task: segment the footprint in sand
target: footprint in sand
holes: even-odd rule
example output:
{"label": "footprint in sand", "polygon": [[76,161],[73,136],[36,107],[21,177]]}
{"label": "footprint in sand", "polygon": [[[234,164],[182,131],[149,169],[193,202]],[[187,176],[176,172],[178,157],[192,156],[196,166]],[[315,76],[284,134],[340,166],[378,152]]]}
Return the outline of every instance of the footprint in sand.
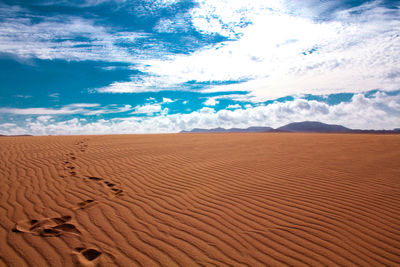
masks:
{"label": "footprint in sand", "polygon": [[12,231],[16,233],[29,233],[46,237],[50,237],[59,236],[63,234],[69,233],[76,234],[80,234],[80,232],[72,223],[66,223],[71,220],[71,216],[61,216],[63,217],[47,218],[39,220],[35,219],[21,221],[16,224]]}
{"label": "footprint in sand", "polygon": [[[108,181],[104,181],[103,183],[109,188],[112,190],[113,195],[118,196],[123,196],[124,194],[122,189],[116,188],[116,184]],[[103,178],[91,176],[86,176],[89,180],[96,181],[100,181],[104,180]]]}
{"label": "footprint in sand", "polygon": [[116,188],[111,188],[112,192],[113,190],[114,195],[119,196],[123,196],[124,195],[123,190]]}
{"label": "footprint in sand", "polygon": [[114,187],[115,185],[115,184],[107,181],[103,182],[109,187]]}
{"label": "footprint in sand", "polygon": [[92,199],[89,199],[78,203],[77,202],[77,206],[73,209],[75,210],[84,209],[89,207],[92,206],[98,202]]}
{"label": "footprint in sand", "polygon": [[86,143],[84,142],[88,140],[84,140],[80,141],[79,140],[76,144],[75,142],[76,147],[77,145],[78,147],[81,152],[85,152],[85,151],[88,146],[89,145],[85,144]]}
{"label": "footprint in sand", "polygon": [[98,177],[88,176],[88,179],[96,181],[104,180],[103,179]]}
{"label": "footprint in sand", "polygon": [[[69,174],[72,176],[76,176],[77,173],[74,171],[73,171],[75,168],[69,160],[65,160],[63,163],[65,169],[69,170]],[[73,155],[73,153],[66,154],[68,158],[69,157],[71,158],[69,159],[75,159],[75,157],[70,157],[70,155]],[[65,178],[65,176],[62,176],[62,178]]]}
{"label": "footprint in sand", "polygon": [[98,250],[93,248],[77,247],[73,252],[73,254],[75,254],[77,258],[79,263],[83,266],[95,266],[99,260],[100,255],[101,257],[102,252],[98,251]]}

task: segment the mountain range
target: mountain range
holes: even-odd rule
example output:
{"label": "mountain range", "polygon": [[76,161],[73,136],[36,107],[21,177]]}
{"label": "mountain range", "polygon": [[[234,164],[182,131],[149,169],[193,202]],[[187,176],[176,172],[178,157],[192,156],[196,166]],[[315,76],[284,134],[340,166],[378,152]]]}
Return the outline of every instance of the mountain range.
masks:
{"label": "mountain range", "polygon": [[303,122],[296,122],[285,125],[275,129],[271,127],[255,127],[255,126],[243,129],[239,128],[233,128],[227,129],[221,128],[205,129],[195,128],[190,131],[181,131],[181,133],[224,133],[228,132],[232,133],[236,132],[240,133],[241,132],[289,132],[328,133],[368,133],[385,134],[389,134],[400,133],[400,127],[392,130],[371,130],[351,129],[340,125],[328,124],[323,123],[315,121],[305,121]]}

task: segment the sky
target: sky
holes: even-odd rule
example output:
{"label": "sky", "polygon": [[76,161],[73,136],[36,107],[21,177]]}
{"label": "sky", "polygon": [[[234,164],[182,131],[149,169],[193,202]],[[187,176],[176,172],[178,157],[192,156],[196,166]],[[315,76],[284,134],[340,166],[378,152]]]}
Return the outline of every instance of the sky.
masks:
{"label": "sky", "polygon": [[153,133],[170,133],[197,128],[245,128],[251,126],[263,126],[278,127],[291,122],[306,121],[319,121],[359,129],[391,129],[400,127],[400,1],[312,0],[299,1],[289,0],[24,0],[0,0],[0,134],[7,135],[29,134],[38,135]]}

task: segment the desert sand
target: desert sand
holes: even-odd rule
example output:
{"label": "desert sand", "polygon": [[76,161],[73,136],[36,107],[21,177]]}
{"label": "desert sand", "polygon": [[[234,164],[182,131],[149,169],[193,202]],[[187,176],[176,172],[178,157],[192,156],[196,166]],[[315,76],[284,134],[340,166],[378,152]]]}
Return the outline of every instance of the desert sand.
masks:
{"label": "desert sand", "polygon": [[203,134],[7,137],[0,137],[0,266],[270,266],[400,266],[400,135],[316,134],[247,134]]}

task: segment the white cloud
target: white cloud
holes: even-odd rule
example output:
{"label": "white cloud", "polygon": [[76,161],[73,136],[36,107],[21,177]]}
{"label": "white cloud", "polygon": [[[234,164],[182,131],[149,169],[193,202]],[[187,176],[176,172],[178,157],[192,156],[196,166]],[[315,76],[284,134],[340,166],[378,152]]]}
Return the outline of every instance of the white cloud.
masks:
{"label": "white cloud", "polygon": [[305,7],[294,1],[289,1],[290,6],[284,1],[224,1],[200,0],[198,7],[191,12],[193,25],[200,31],[206,33],[217,33],[234,39],[218,45],[204,48],[187,55],[178,55],[162,60],[153,59],[145,61],[140,70],[151,76],[141,80],[133,80],[129,82],[115,83],[99,90],[105,92],[143,92],[170,89],[181,90],[180,84],[190,81],[206,82],[211,81],[247,81],[242,83],[214,86],[204,92],[237,91],[250,91],[254,102],[297,94],[324,94],[344,92],[362,92],[374,89],[399,90],[400,74],[400,9],[390,11],[380,6],[378,1],[371,2],[356,9],[337,11],[331,14],[331,20],[314,20],[315,6]]}
{"label": "white cloud", "polygon": [[[368,98],[361,94],[355,95],[350,102],[343,102],[337,105],[330,106],[325,103],[313,100],[297,99],[283,103],[278,102],[265,106],[250,107],[245,109],[225,110],[216,111],[212,108],[205,107],[200,110],[187,114],[171,114],[163,113],[159,116],[118,118],[110,120],[99,120],[95,122],[88,123],[75,118],[71,120],[48,123],[35,119],[27,120],[24,125],[18,125],[10,124],[0,128],[0,134],[33,134],[37,135],[58,134],[101,134],[124,133],[158,133],[177,132],[183,130],[190,130],[194,128],[212,128],[219,127],[230,128],[234,127],[245,128],[251,126],[265,126],[278,127],[291,122],[297,121],[312,120],[343,125],[350,128],[373,129],[391,129],[400,127],[400,95],[392,96],[382,93],[377,93],[374,97]],[[148,105],[136,107],[140,112],[162,112],[161,106]]]}
{"label": "white cloud", "polygon": [[156,5],[160,8],[164,8],[177,3],[178,2],[180,1],[178,0],[146,0],[148,1],[154,5]]}
{"label": "white cloud", "polygon": [[164,33],[177,33],[188,32],[190,28],[191,27],[189,23],[190,19],[186,14],[179,14],[173,18],[169,19],[170,18],[162,19],[160,20],[154,28],[157,32]]}
{"label": "white cloud", "polygon": [[162,103],[173,103],[174,101],[173,100],[169,98],[164,98],[163,96],[162,101]]}
{"label": "white cloud", "polygon": [[60,93],[54,93],[47,95],[52,98],[57,99],[60,97]]}
{"label": "white cloud", "polygon": [[200,0],[198,8],[193,9],[191,13],[194,26],[202,32],[207,33],[216,33],[233,38],[242,33],[243,30],[246,23],[253,23],[252,18],[261,15],[265,15],[275,10],[281,11],[284,7],[282,1],[278,0],[274,0],[266,1],[262,0],[240,1],[236,1],[222,0],[218,1],[206,0]]}
{"label": "white cloud", "polygon": [[146,105],[139,106],[141,105],[135,107],[133,112],[130,114],[144,114],[151,115],[154,113],[161,112],[162,110],[162,109],[160,104],[146,104]]}
{"label": "white cloud", "polygon": [[162,98],[162,102],[158,103],[155,103],[155,98],[151,98],[146,99],[149,100],[154,101],[154,103],[151,104],[139,105],[135,107],[133,112],[129,113],[132,114],[145,114],[149,116],[153,115],[156,113],[160,113],[161,115],[166,114],[168,114],[169,110],[168,108],[162,108],[162,104],[163,105],[175,102],[175,101],[169,98]]}
{"label": "white cloud", "polygon": [[241,108],[241,105],[237,104],[233,104],[235,105],[229,105],[225,108],[228,109],[237,109]]}
{"label": "white cloud", "polygon": [[[187,55],[174,55],[158,42],[154,46],[141,49],[140,45],[127,48],[118,44],[133,44],[139,39],[153,36],[140,32],[119,32],[109,26],[101,26],[92,20],[69,16],[59,16],[44,18],[36,22],[27,16],[23,18],[16,15],[21,9],[8,7],[0,12],[3,19],[0,25],[0,52],[9,53],[25,58],[35,57],[43,59],[94,60],[128,62],[145,74],[140,77],[135,76],[129,82],[116,82],[96,90],[100,92],[123,93],[152,92],[164,90],[188,90],[181,84],[191,81],[205,82],[212,81],[246,81],[241,83],[213,86],[204,92],[237,91],[249,91],[252,103],[300,93],[323,94],[343,92],[361,92],[377,88],[389,91],[399,89],[400,74],[400,9],[387,10],[379,5],[381,1],[372,1],[362,6],[350,10],[334,11],[330,16],[330,20],[315,20],[317,16],[333,6],[325,0],[323,5],[318,1],[310,1],[258,0],[237,1],[219,0],[198,0],[194,9],[188,14],[182,14],[160,21],[155,29],[161,32],[185,31],[190,24],[199,31],[208,34],[218,34],[231,39],[217,45],[205,47]],[[178,2],[176,0],[143,1],[144,11],[165,8]],[[84,5],[99,5],[103,0],[87,0]]]}
{"label": "white cloud", "polygon": [[160,91],[164,89],[169,89],[170,85],[165,81],[158,77],[147,76],[149,77],[144,77],[140,79],[136,79],[132,81],[126,82],[114,82],[108,86],[97,89],[98,92],[109,93],[134,93],[151,92],[155,92]]}
{"label": "white cloud", "polygon": [[30,95],[25,95],[17,94],[19,95],[14,95],[14,97],[26,99],[31,98],[33,97]]}
{"label": "white cloud", "polygon": [[[121,113],[126,112],[132,110],[132,106],[130,105],[119,106],[115,105],[108,105],[104,107],[102,107],[99,109],[87,111],[86,110],[83,114],[88,116],[89,115],[112,114],[110,113]],[[93,106],[96,107],[98,106]]]}
{"label": "white cloud", "polygon": [[[111,34],[108,28],[101,26],[95,25],[93,21],[76,17],[64,16],[49,17],[38,23],[34,23],[30,18],[13,17],[11,15],[3,20],[0,24],[0,52],[13,54],[22,58],[29,58],[34,57],[42,59],[88,60],[115,61],[123,62],[138,63],[139,54],[145,56],[146,50],[141,53],[128,52],[127,50],[116,45],[121,42],[127,42],[134,43],[138,38],[142,38],[148,36],[146,34],[137,32],[119,32]],[[75,40],[78,36],[81,40]]]}
{"label": "white cloud", "polygon": [[52,119],[52,116],[44,115],[45,116],[41,116],[37,117],[37,120],[43,123],[46,123]]}
{"label": "white cloud", "polygon": [[216,100],[223,99],[227,99],[238,102],[259,102],[259,100],[253,96],[248,93],[244,94],[233,94],[219,95],[212,98],[215,98]]}
{"label": "white cloud", "polygon": [[127,0],[84,0],[80,1],[60,0],[47,0],[47,1],[36,3],[34,4],[37,5],[47,6],[54,5],[61,5],[79,7],[90,7],[95,6],[106,3],[122,3],[126,1]]}
{"label": "white cloud", "polygon": [[[74,103],[58,108],[0,108],[0,114],[5,113],[17,115],[66,115],[71,114],[94,115],[115,113],[119,113],[126,112],[132,110],[132,105],[124,105],[122,106],[110,104],[112,105],[101,106],[101,105],[97,103]],[[38,118],[48,118],[51,116],[42,116]]]}
{"label": "white cloud", "polygon": [[44,108],[0,108],[0,113],[8,113],[18,115],[39,115],[50,114],[54,115],[67,114],[74,114],[82,112],[82,109],[78,109],[62,108],[58,109]]}
{"label": "white cloud", "polygon": [[220,102],[216,100],[216,98],[211,97],[207,99],[204,103],[204,105],[209,106],[214,106],[218,104]]}
{"label": "white cloud", "polygon": [[74,108],[87,108],[98,107],[101,105],[97,103],[72,103],[74,104],[70,104],[65,107]]}
{"label": "white cloud", "polygon": [[1,125],[0,123],[0,128],[5,128],[5,129],[13,127],[14,127],[18,126],[14,123],[2,123]]}

